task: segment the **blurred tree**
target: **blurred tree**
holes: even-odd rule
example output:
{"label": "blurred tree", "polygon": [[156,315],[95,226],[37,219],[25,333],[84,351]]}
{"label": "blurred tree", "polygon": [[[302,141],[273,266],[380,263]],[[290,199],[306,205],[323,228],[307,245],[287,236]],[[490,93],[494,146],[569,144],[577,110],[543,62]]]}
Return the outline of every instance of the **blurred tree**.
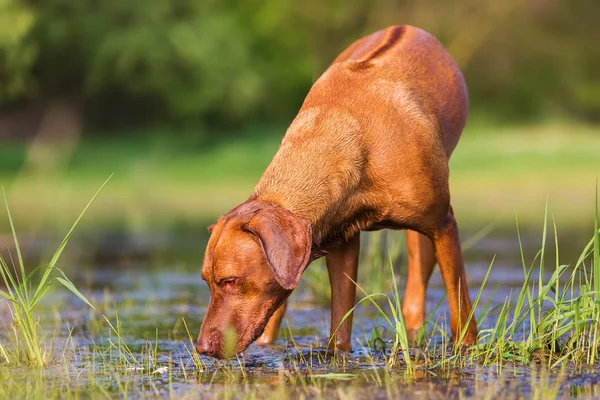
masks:
{"label": "blurred tree", "polygon": [[35,43],[26,41],[26,37],[30,32],[35,21],[35,12],[18,0],[0,0],[0,104],[6,99],[12,99],[32,92],[34,88],[30,74],[31,68],[35,60],[37,47]]}
{"label": "blurred tree", "polygon": [[207,124],[247,123],[258,120],[289,120],[298,108],[311,83],[327,66],[339,51],[360,36],[392,24],[405,23],[421,27],[435,34],[446,45],[462,67],[470,89],[472,109],[506,119],[529,118],[562,112],[590,119],[600,119],[600,85],[597,70],[600,60],[600,26],[597,22],[600,6],[598,0],[505,0],[463,0],[452,2],[437,0],[328,0],[201,0],[103,0],[45,0],[41,2],[13,0],[0,0],[0,94],[4,101],[67,98],[84,105],[84,112],[95,114],[101,122],[116,119],[178,121]]}
{"label": "blurred tree", "polygon": [[465,0],[450,2],[435,0],[358,0],[350,4],[340,0],[321,1],[317,0],[306,0],[296,6],[312,34],[312,53],[320,58],[318,63],[322,71],[336,53],[356,38],[385,26],[401,23],[415,25],[435,34],[446,46],[462,68],[469,87],[472,111],[507,120],[536,118],[561,113],[590,120],[600,120],[600,74],[598,70],[600,51],[598,40],[600,36],[600,0],[573,0],[568,2],[557,0]]}
{"label": "blurred tree", "polygon": [[46,0],[39,8],[40,20],[52,22],[38,24],[33,37],[42,50],[39,55],[37,76],[45,91],[53,95],[67,92],[80,96],[101,96],[106,93],[124,96],[131,100],[146,98],[154,99],[165,108],[163,117],[174,119],[213,117],[219,120],[245,117],[261,108],[266,112],[271,108],[280,109],[281,98],[298,98],[298,86],[302,86],[313,69],[309,59],[294,56],[294,51],[302,46],[303,36],[286,18],[290,0],[247,1],[223,0],[182,0],[175,2],[168,0],[107,0],[102,2],[61,0]]}

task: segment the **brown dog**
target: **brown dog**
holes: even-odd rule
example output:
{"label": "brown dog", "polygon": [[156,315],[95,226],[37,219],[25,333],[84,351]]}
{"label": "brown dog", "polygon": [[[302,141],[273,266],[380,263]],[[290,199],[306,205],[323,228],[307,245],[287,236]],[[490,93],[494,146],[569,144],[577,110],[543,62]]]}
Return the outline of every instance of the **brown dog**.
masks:
{"label": "brown dog", "polygon": [[[347,350],[351,347],[351,317],[340,324],[344,315],[354,306],[359,248],[359,232],[386,228],[405,229],[409,260],[409,271],[402,309],[409,335],[414,336],[424,320],[426,287],[437,258],[447,292],[451,315],[450,326],[455,339],[459,337],[471,311],[457,227],[450,204],[448,181],[448,159],[458,141],[466,120],[468,102],[465,82],[456,64],[438,41],[428,33],[412,26],[392,26],[357,41],[339,55],[311,89],[298,115],[289,127],[278,151],[248,200],[225,215],[212,227],[202,269],[202,277],[209,285],[211,297],[197,343],[197,351],[219,358],[232,354],[224,354],[224,331],[232,332],[231,351],[242,352],[262,334],[260,343],[270,343],[275,339],[285,310],[285,302],[312,260],[325,255],[331,285],[332,301],[331,331],[338,349]],[[463,339],[464,344],[473,344],[478,334],[472,318]]]}

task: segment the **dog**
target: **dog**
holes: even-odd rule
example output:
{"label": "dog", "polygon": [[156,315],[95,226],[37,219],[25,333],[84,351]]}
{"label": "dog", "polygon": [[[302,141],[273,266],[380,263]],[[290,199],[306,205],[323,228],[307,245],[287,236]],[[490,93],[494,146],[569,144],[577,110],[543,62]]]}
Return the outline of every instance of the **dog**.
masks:
{"label": "dog", "polygon": [[351,350],[352,317],[343,317],[354,305],[361,230],[405,229],[408,254],[408,276],[402,304],[402,311],[409,338],[415,338],[425,318],[425,294],[429,278],[437,260],[447,293],[450,311],[450,326],[454,339],[467,346],[476,342],[477,330],[471,308],[457,226],[450,203],[448,160],[458,141],[467,119],[468,95],[464,79],[457,65],[436,38],[421,29],[411,26],[391,26],[356,41],[340,54],[311,88],[298,114],[289,127],[276,154],[259,181],[249,199],[223,216],[212,226],[202,266],[202,277],[209,286],[211,297],[197,342],[197,352],[221,359],[241,353],[253,342],[270,343],[275,340],[286,306],[286,300],[298,284],[303,272],[313,260],[325,255],[331,288],[331,343],[340,351]]}

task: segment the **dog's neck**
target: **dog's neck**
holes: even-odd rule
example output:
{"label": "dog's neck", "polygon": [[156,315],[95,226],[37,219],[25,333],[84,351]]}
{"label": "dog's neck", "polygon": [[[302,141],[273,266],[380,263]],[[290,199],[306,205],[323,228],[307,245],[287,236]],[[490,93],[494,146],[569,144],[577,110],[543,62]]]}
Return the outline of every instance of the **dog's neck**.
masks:
{"label": "dog's neck", "polygon": [[[316,259],[323,257],[333,249],[343,244],[347,239],[344,234],[340,235],[338,232],[341,228],[332,226],[325,223],[325,217],[320,218],[314,214],[308,213],[304,213],[302,208],[296,209],[293,204],[289,204],[283,203],[275,199],[267,193],[260,195],[255,193],[242,205],[259,208],[261,204],[267,203],[270,206],[274,206],[283,208],[306,220],[311,224],[312,234],[312,238],[310,259],[309,263]],[[359,229],[351,232],[350,236]]]}
{"label": "dog's neck", "polygon": [[[366,117],[359,113],[351,113],[346,109],[340,109],[334,101],[328,102],[319,97],[308,96],[301,111],[289,127],[276,154],[255,188],[254,195],[256,199],[278,205],[309,221],[312,227],[313,249],[318,252],[326,250],[348,240],[357,232],[365,229],[382,218],[383,212],[371,189],[372,180],[367,171],[369,152],[364,142],[364,132],[370,125],[360,122]],[[314,85],[328,84],[321,79]]]}
{"label": "dog's neck", "polygon": [[[317,213],[319,206],[311,210],[305,207],[303,202],[299,201],[301,196],[297,196],[293,199],[287,198],[280,196],[275,192],[267,191],[262,191],[260,192],[256,192],[247,200],[250,202],[257,202],[266,203],[289,210],[297,216],[302,218],[309,222],[312,228],[312,247],[314,251],[318,251],[321,247],[324,238],[328,236],[329,233],[327,227],[322,223],[323,217]],[[322,253],[319,257],[323,255]]]}
{"label": "dog's neck", "polygon": [[[322,185],[313,184],[309,181],[300,189],[296,190],[285,187],[295,183],[284,180],[274,182],[270,185],[257,186],[257,190],[249,200],[263,202],[287,209],[299,217],[304,219],[310,223],[312,228],[312,245],[311,260],[322,257],[330,250],[346,242],[359,231],[365,229],[380,217],[371,213],[362,204],[362,196],[356,193],[350,195],[346,192],[336,192],[335,187],[340,184],[333,175]],[[320,181],[317,175],[314,180]]]}

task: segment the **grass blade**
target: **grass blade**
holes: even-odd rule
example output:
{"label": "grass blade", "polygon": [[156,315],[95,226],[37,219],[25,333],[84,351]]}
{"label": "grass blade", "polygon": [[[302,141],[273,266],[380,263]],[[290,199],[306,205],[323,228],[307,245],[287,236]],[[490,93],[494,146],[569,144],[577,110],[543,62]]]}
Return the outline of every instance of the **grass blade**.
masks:
{"label": "grass blade", "polygon": [[44,272],[39,284],[34,295],[34,299],[38,300],[39,294],[42,287],[44,286],[68,242],[72,233],[84,215],[93,203],[103,189],[111,178],[112,174],[102,185],[87,204],[77,218],[66,235],[58,248],[52,257],[48,266]]}
{"label": "grass blade", "polygon": [[95,308],[88,300],[62,272],[61,270],[62,275],[63,274],[63,278],[59,277],[55,278],[59,282],[66,288],[78,297],[83,301],[90,307],[95,310]]}
{"label": "grass blade", "polygon": [[598,202],[598,180],[596,183],[595,209],[594,230],[594,234],[593,259],[594,289],[596,293],[595,298],[597,304],[600,304],[600,296],[597,294],[600,293],[600,240],[599,225]]}
{"label": "grass blade", "polygon": [[[5,206],[7,213],[8,218],[15,247],[17,254],[21,275],[24,278],[26,275],[20,247],[18,239],[10,210],[8,204],[6,193],[3,186],[2,190]],[[29,299],[29,294],[27,290],[27,284],[26,286],[23,281],[23,288],[22,295],[25,299]]]}

